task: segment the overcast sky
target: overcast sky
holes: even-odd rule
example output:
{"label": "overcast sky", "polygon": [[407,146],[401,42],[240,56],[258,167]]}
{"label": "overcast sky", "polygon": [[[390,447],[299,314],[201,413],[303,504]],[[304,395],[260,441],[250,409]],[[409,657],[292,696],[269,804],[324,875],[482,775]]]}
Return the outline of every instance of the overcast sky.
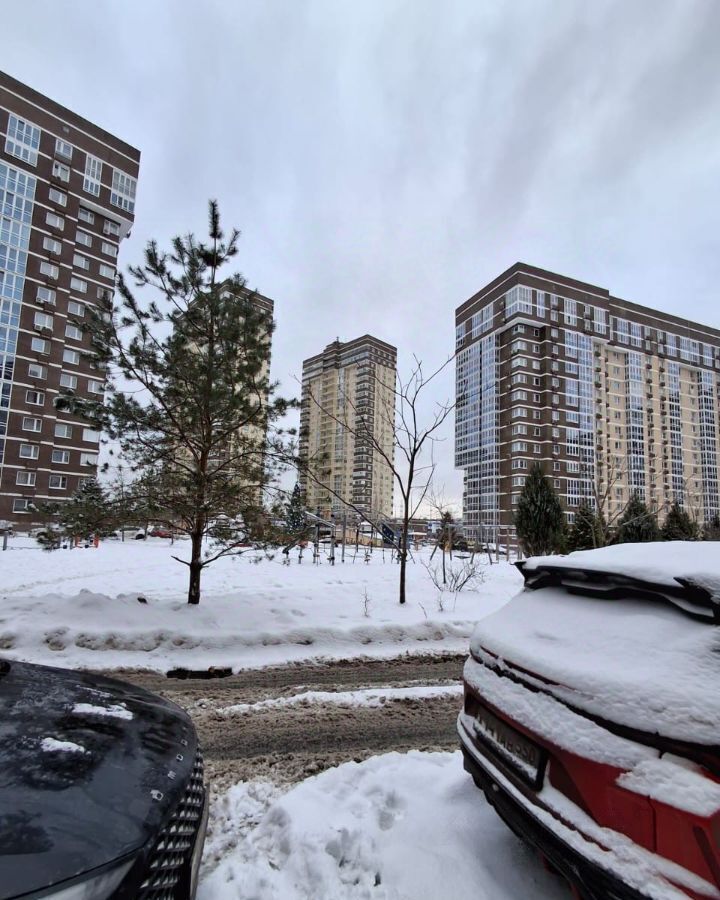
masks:
{"label": "overcast sky", "polygon": [[[454,308],[517,259],[606,287],[615,295],[720,326],[720,0],[346,0],[213,0],[74,0],[70,2],[27,0],[3,6],[2,69],[142,150],[135,228],[121,251],[121,265],[139,260],[145,240],[205,228],[207,198],[217,197],[225,223],[243,230],[238,266],[251,286],[275,299],[277,324],[272,365],[287,394],[296,394],[302,361],[338,336],[344,341],[369,332],[399,347],[399,369],[406,371],[413,352],[430,367],[454,351]],[[452,466],[452,423],[439,453],[439,481],[448,497],[460,499],[462,479]],[[451,368],[433,395],[442,400],[454,393]]]}

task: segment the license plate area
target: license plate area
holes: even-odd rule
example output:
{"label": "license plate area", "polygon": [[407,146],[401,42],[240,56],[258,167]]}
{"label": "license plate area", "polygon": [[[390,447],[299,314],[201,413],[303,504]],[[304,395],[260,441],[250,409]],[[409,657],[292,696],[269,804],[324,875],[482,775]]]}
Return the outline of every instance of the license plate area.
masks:
{"label": "license plate area", "polygon": [[477,704],[474,711],[473,727],[476,738],[505,769],[520,777],[523,781],[535,790],[539,790],[542,786],[547,755],[545,750],[494,714],[482,704]]}

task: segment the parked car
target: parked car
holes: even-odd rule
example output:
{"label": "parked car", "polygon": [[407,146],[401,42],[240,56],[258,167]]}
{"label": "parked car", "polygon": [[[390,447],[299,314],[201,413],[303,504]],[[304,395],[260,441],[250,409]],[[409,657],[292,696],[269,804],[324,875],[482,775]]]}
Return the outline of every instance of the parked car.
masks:
{"label": "parked car", "polygon": [[502,609],[482,620],[473,634],[464,673],[464,703],[457,725],[466,768],[508,826],[539,850],[545,861],[571,883],[577,897],[587,900],[687,897],[696,900],[720,897],[720,631],[720,559],[714,544],[672,542],[619,546],[555,557],[533,558],[519,564],[526,587]]}
{"label": "parked car", "polygon": [[207,803],[202,760],[194,728],[187,714],[170,702],[129,684],[92,674],[0,660],[0,895],[3,899],[40,897],[66,900],[192,900],[207,822]]}
{"label": "parked car", "polygon": [[149,531],[149,536],[153,537],[168,538],[172,538],[173,536],[172,532],[166,529],[158,528],[154,528]]}

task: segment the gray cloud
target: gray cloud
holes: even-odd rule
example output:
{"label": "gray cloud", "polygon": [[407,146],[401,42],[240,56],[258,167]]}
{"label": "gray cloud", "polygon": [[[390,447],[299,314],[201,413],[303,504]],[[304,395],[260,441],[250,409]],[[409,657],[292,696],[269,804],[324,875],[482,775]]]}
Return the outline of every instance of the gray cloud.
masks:
{"label": "gray cloud", "polygon": [[[4,69],[141,148],[143,157],[136,226],[121,261],[135,261],[151,235],[164,242],[177,231],[203,230],[207,197],[218,196],[226,224],[243,229],[239,266],[251,284],[277,300],[274,372],[291,394],[303,360],[337,336],[347,340],[367,330],[398,345],[404,370],[412,353],[438,364],[453,350],[453,308],[517,258],[603,285],[617,294],[720,326],[716,290],[720,277],[720,4],[715,0],[517,0],[513,3],[415,0],[205,2],[166,0],[59,4],[31,0],[4,9]],[[462,481],[452,468],[451,429],[437,456],[447,495],[459,497]],[[453,394],[453,373],[448,371],[435,388],[435,399]]]}

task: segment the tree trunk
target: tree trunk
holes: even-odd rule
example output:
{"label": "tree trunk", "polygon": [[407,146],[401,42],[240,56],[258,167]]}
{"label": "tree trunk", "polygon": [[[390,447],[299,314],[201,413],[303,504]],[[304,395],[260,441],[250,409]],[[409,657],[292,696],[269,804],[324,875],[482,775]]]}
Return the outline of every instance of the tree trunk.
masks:
{"label": "tree trunk", "polygon": [[404,507],[403,520],[403,526],[400,538],[400,548],[399,553],[400,571],[399,600],[400,604],[406,603],[406,574],[407,552],[407,538],[408,532],[410,511],[408,502],[406,502]]}
{"label": "tree trunk", "polygon": [[198,605],[200,601],[200,588],[202,565],[201,561],[202,545],[202,532],[191,534],[191,560],[189,566],[189,577],[188,604]]}

